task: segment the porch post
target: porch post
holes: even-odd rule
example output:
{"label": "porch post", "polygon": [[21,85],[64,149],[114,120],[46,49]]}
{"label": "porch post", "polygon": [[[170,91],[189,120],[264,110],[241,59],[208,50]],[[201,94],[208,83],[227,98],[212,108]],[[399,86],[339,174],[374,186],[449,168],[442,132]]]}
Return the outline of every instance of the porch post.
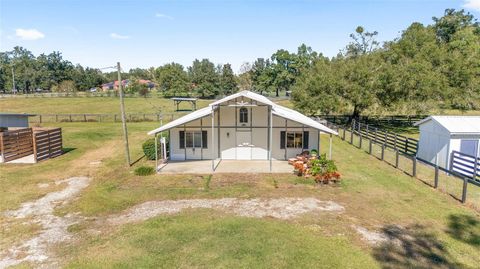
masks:
{"label": "porch post", "polygon": [[320,156],[320,140],[321,142],[320,137],[320,132],[318,129],[317,131],[318,144],[317,146],[318,156]]}
{"label": "porch post", "polygon": [[269,157],[270,172],[272,172],[272,136],[273,130],[272,132],[273,127],[273,123],[272,110],[271,106],[267,107],[269,108],[269,142],[268,148],[269,146],[269,153],[268,159]]}
{"label": "porch post", "polygon": [[215,156],[214,158],[215,151],[214,147],[215,149],[214,143],[215,145],[214,132],[214,113],[215,115],[214,111],[215,109],[216,108],[212,107],[211,120],[211,129],[212,145],[211,149],[212,148],[211,152],[212,156],[211,155],[212,161],[212,173],[215,169]]}
{"label": "porch post", "polygon": [[330,134],[329,145],[329,159],[332,159],[332,134]]}
{"label": "porch post", "polygon": [[156,132],[154,136],[155,144],[155,171],[158,171],[158,145],[157,138],[157,134]]}

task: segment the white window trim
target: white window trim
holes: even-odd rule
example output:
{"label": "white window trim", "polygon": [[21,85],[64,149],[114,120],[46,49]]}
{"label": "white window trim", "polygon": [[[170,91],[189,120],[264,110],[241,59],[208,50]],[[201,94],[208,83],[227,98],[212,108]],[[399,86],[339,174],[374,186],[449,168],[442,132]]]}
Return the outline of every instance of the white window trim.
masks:
{"label": "white window trim", "polygon": [[[299,131],[287,131],[285,134],[285,143],[286,143],[285,147],[288,149],[303,149],[303,132]],[[288,140],[289,134],[293,134],[294,140],[293,142],[294,146],[289,146]],[[300,137],[300,143],[295,143],[295,138],[299,135]]]}

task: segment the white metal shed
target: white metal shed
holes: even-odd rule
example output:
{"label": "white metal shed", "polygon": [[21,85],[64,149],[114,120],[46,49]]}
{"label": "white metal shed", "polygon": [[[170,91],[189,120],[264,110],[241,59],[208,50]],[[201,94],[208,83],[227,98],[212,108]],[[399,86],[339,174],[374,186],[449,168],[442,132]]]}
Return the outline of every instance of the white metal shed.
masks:
{"label": "white metal shed", "polygon": [[450,161],[453,150],[472,156],[480,156],[480,150],[479,143],[480,139],[480,116],[430,116],[414,124],[419,127],[420,132],[420,136],[417,153],[418,158],[435,164],[436,162],[441,168],[450,169]]}

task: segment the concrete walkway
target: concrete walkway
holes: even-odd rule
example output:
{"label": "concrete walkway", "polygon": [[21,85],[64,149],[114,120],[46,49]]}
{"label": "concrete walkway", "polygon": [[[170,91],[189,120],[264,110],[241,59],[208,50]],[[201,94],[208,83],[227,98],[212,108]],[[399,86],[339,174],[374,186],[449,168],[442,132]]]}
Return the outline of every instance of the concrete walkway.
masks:
{"label": "concrete walkway", "polygon": [[[212,172],[212,160],[193,160],[189,161],[169,161],[168,163],[159,165],[159,174],[179,174],[177,173],[193,174],[227,173],[270,173],[270,162],[263,160],[216,160],[215,163],[216,167],[214,172]],[[287,161],[272,161],[272,173],[292,173],[293,167],[289,165]]]}

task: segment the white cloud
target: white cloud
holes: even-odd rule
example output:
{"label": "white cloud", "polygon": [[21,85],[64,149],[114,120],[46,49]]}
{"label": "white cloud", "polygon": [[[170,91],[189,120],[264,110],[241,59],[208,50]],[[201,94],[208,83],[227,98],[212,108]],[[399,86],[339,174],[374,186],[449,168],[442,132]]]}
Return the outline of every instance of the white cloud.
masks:
{"label": "white cloud", "polygon": [[117,34],[118,33],[111,33],[110,36],[111,38],[116,39],[130,39],[130,36]]}
{"label": "white cloud", "polygon": [[164,14],[160,13],[156,13],[155,16],[155,17],[159,18],[163,18],[172,20],[175,19],[171,16]]}
{"label": "white cloud", "polygon": [[465,4],[464,2],[463,7],[474,10],[478,12],[480,12],[480,0],[465,0]]}
{"label": "white cloud", "polygon": [[36,40],[44,38],[45,36],[43,33],[35,29],[23,29],[19,28],[15,30],[15,33],[18,38],[25,40]]}

